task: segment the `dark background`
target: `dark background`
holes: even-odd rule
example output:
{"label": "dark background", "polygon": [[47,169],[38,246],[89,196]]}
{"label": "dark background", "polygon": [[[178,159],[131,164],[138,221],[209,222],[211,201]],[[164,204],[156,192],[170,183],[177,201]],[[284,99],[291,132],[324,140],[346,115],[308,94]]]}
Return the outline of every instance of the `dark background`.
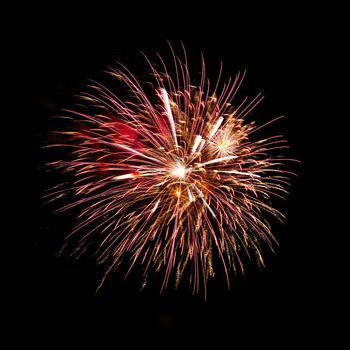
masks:
{"label": "dark background", "polygon": [[[241,344],[276,345],[283,349],[286,345],[301,346],[338,341],[342,331],[337,325],[337,314],[345,305],[336,303],[341,289],[337,273],[338,232],[329,218],[335,207],[327,202],[324,182],[329,180],[329,176],[320,165],[330,161],[327,153],[330,140],[327,92],[330,84],[327,80],[336,67],[334,59],[337,36],[328,23],[335,16],[328,9],[283,7],[263,8],[197,4],[192,8],[175,2],[152,7],[102,6],[73,10],[67,7],[51,5],[47,8],[22,9],[22,15],[13,14],[10,44],[11,95],[13,99],[10,117],[16,135],[10,145],[14,152],[10,178],[15,182],[10,202],[11,228],[6,230],[10,238],[9,277],[6,281],[6,289],[11,293],[7,305],[10,309],[8,322],[13,341],[37,344],[88,344],[96,340],[102,349],[109,341],[113,348],[124,348],[124,343],[163,344],[164,348],[191,342],[199,346],[214,340],[217,348],[227,342],[234,348]],[[227,75],[246,68],[248,74],[244,88],[252,94],[260,91],[267,97],[258,111],[265,118],[281,115],[288,116],[276,128],[285,134],[291,147],[291,155],[303,162],[294,168],[299,177],[292,179],[291,195],[282,209],[287,215],[287,225],[275,227],[280,244],[275,255],[268,255],[266,270],[257,270],[249,266],[247,277],[236,277],[230,291],[226,291],[223,278],[210,283],[208,300],[204,301],[202,296],[194,296],[184,287],[177,291],[170,290],[160,295],[158,289],[152,287],[140,293],[133,278],[123,281],[121,274],[115,273],[98,294],[94,294],[102,269],[88,256],[76,262],[68,257],[56,257],[55,253],[72,218],[52,218],[47,208],[43,206],[41,196],[47,180],[40,168],[45,158],[40,148],[50,127],[49,118],[72,101],[71,97],[92,77],[116,60],[136,66],[141,60],[137,51],[168,53],[166,39],[176,46],[182,40],[189,51],[199,58],[198,53],[202,50],[214,74],[221,58]],[[332,64],[326,57],[330,52],[334,52]]]}

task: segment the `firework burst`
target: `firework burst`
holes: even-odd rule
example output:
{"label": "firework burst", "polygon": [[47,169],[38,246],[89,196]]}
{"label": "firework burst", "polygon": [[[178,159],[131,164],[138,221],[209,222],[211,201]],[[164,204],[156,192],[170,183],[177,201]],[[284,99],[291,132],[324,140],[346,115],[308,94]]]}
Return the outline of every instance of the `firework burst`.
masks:
{"label": "firework burst", "polygon": [[286,146],[281,135],[257,139],[255,132],[267,124],[258,127],[244,120],[262,99],[260,94],[251,99],[243,98],[237,102],[237,93],[245,74],[238,74],[223,84],[221,80],[221,71],[213,84],[207,79],[204,58],[198,84],[192,86],[185,50],[182,57],[174,56],[168,68],[159,56],[160,68],[155,68],[145,55],[151,74],[148,82],[142,82],[123,65],[109,69],[108,73],[120,85],[114,90],[94,81],[81,96],[81,107],[66,112],[66,118],[71,121],[69,130],[63,131],[64,141],[53,146],[68,148],[65,159],[51,163],[50,166],[74,174],[73,184],[52,190],[48,196],[54,199],[70,192],[74,200],[59,210],[64,211],[75,207],[79,208],[78,222],[68,237],[74,241],[74,252],[79,257],[91,242],[97,242],[98,262],[109,262],[105,276],[118,267],[126,256],[130,259],[129,271],[136,263],[141,266],[146,280],[150,271],[159,271],[164,274],[162,289],[166,288],[171,279],[177,285],[183,275],[189,276],[193,293],[197,293],[203,286],[205,294],[207,280],[214,275],[219,261],[226,275],[229,287],[231,271],[243,271],[242,256],[254,257],[263,266],[262,245],[272,248],[275,241],[266,218],[283,218],[282,214],[272,206],[271,199],[276,196],[283,197],[288,181],[288,172],[284,170],[285,160],[275,154]]}

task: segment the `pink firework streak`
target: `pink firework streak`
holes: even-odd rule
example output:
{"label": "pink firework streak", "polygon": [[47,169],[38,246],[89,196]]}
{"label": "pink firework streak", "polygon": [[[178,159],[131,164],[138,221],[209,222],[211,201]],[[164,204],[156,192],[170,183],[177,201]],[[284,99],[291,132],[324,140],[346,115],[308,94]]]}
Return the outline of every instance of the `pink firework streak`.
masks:
{"label": "pink firework streak", "polygon": [[256,131],[280,118],[258,127],[244,120],[262,99],[260,94],[252,99],[244,98],[236,103],[234,99],[245,75],[238,74],[224,84],[220,82],[221,70],[213,85],[206,77],[204,58],[198,86],[191,84],[185,50],[181,59],[173,53],[173,63],[168,67],[158,55],[161,67],[157,71],[145,55],[151,74],[150,82],[142,82],[123,65],[110,69],[109,73],[120,86],[115,91],[95,81],[82,96],[82,109],[66,111],[71,127],[69,131],[62,132],[65,141],[53,146],[69,148],[66,159],[54,162],[49,165],[75,175],[74,185],[50,191],[50,198],[61,197],[68,193],[73,194],[74,201],[59,210],[63,211],[77,207],[80,211],[77,223],[68,238],[74,240],[75,254],[79,257],[91,242],[97,242],[97,261],[109,263],[102,282],[109,273],[117,268],[126,256],[131,257],[129,271],[137,263],[143,268],[146,283],[150,271],[163,272],[162,291],[172,279],[177,287],[182,276],[188,275],[193,293],[198,293],[203,285],[205,296],[207,280],[215,275],[215,262],[220,261],[230,287],[230,272],[243,272],[243,256],[256,259],[259,265],[264,265],[261,243],[272,249],[275,241],[266,218],[283,219],[283,215],[270,204],[273,197],[284,197],[290,173],[283,168],[288,159],[278,156],[278,151],[287,147],[281,135],[256,140]]}

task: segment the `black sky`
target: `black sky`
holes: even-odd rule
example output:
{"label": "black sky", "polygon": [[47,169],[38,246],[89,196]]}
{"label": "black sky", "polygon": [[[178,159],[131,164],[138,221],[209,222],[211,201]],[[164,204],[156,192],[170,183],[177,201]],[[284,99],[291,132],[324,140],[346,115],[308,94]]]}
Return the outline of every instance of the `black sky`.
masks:
{"label": "black sky", "polygon": [[[320,126],[328,120],[321,106],[325,66],[324,52],[332,48],[325,42],[327,28],[319,11],[288,7],[255,9],[210,5],[203,5],[190,9],[174,2],[156,14],[159,8],[89,7],[83,12],[52,6],[24,18],[14,17],[13,26],[20,30],[11,32],[12,76],[14,102],[11,117],[16,133],[16,140],[12,140],[14,165],[11,177],[16,184],[13,196],[10,236],[10,277],[6,283],[11,295],[9,323],[16,339],[45,344],[47,336],[50,344],[61,341],[65,344],[70,341],[87,344],[91,341],[114,342],[113,348],[122,348],[123,340],[156,343],[161,340],[169,346],[188,337],[196,344],[215,339],[218,348],[227,341],[234,347],[239,342],[278,345],[282,348],[291,343],[298,346],[329,340],[334,307],[332,298],[339,285],[330,261],[336,245],[328,236],[334,230],[325,218],[328,210],[322,203],[321,187],[326,175],[319,170],[320,158],[318,149]],[[295,169],[299,176],[292,181],[291,194],[283,209],[287,214],[287,225],[278,227],[281,245],[274,256],[268,257],[268,267],[262,271],[252,270],[247,279],[237,278],[230,291],[226,292],[220,279],[211,284],[207,303],[200,297],[194,297],[184,288],[159,295],[158,290],[150,289],[140,293],[132,279],[125,281],[117,273],[96,296],[94,292],[101,269],[96,266],[93,259],[86,258],[79,261],[53,256],[59,244],[60,233],[68,224],[57,222],[54,230],[48,210],[42,207],[41,192],[46,180],[38,168],[44,158],[40,146],[49,127],[49,117],[70,102],[71,98],[88,79],[116,60],[133,64],[140,48],[149,54],[159,49],[161,53],[167,52],[166,39],[177,46],[181,39],[187,48],[196,55],[201,50],[215,69],[222,58],[226,73],[247,69],[246,89],[252,93],[261,91],[267,98],[259,109],[265,117],[283,115],[288,116],[280,125],[291,146],[291,154],[303,163]],[[48,236],[49,232],[55,232],[54,238]]]}

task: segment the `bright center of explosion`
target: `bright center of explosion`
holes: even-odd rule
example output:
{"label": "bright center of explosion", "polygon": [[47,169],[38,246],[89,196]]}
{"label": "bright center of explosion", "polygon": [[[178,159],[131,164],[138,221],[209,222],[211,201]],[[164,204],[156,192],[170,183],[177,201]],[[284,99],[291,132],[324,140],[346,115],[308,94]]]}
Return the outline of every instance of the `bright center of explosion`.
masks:
{"label": "bright center of explosion", "polygon": [[224,151],[228,148],[229,144],[226,142],[227,143],[222,142],[224,143],[220,143],[218,146],[218,147],[220,151]]}
{"label": "bright center of explosion", "polygon": [[172,176],[178,177],[180,178],[184,178],[186,173],[186,168],[182,165],[177,165],[171,172]]}

